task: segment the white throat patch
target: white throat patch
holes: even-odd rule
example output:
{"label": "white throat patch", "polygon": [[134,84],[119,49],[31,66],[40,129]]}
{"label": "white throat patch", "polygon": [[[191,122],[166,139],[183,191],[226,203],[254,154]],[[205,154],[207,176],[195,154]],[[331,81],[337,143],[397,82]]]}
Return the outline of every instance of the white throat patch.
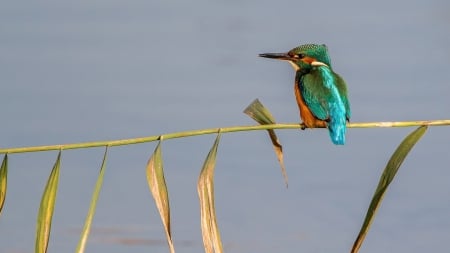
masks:
{"label": "white throat patch", "polygon": [[[319,67],[322,66],[329,67],[328,65],[322,62],[317,61],[313,61],[312,63],[311,61],[311,66]],[[291,61],[289,60],[287,60],[294,69],[296,71],[300,70],[300,67]]]}
{"label": "white throat patch", "polygon": [[288,61],[294,69],[296,71],[297,71],[301,68],[300,67],[296,65],[296,64],[291,61]]}

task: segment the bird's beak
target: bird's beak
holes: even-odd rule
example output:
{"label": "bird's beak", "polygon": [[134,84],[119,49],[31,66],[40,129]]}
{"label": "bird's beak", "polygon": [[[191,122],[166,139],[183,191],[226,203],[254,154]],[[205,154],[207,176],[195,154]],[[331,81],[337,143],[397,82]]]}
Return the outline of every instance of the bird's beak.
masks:
{"label": "bird's beak", "polygon": [[275,59],[280,60],[292,60],[292,57],[290,56],[286,53],[262,53],[264,54],[259,54],[260,57]]}

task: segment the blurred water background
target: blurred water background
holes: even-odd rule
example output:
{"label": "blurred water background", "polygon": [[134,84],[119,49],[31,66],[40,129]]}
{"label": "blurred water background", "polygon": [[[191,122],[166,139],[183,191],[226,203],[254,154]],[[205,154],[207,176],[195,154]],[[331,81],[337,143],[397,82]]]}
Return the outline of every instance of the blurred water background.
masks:
{"label": "blurred water background", "polygon": [[[294,72],[288,64],[256,57],[260,53],[285,51],[304,43],[324,43],[328,45],[334,69],[344,77],[349,85],[353,122],[450,119],[450,2],[441,0],[421,1],[292,1],[120,1],[3,1],[0,10],[0,75],[2,115],[0,137],[0,147],[13,147],[127,138],[194,129],[254,124],[242,111],[253,99],[258,98],[270,109],[278,122],[299,122],[298,111],[293,94]],[[218,219],[226,252],[348,252],[358,232],[379,177],[389,157],[400,142],[412,129],[349,129],[345,147],[333,146],[324,130],[277,130],[283,144],[290,185],[286,190],[266,132],[227,133],[220,142],[216,173],[216,203]],[[376,219],[362,247],[362,252],[445,252],[450,236],[450,169],[450,127],[436,127],[429,130],[404,163],[387,194]],[[87,252],[167,252],[163,229],[145,179],[145,165],[156,144],[150,143],[110,149],[104,186],[101,193]],[[203,161],[214,140],[214,135],[165,141],[163,147],[164,164],[171,202],[175,246],[178,252],[202,252],[196,182]],[[56,158],[56,152],[10,155],[8,194],[0,223],[0,251],[10,253],[32,252],[38,206],[46,180]],[[101,161],[103,148],[63,151],[60,184],[48,252],[72,252],[77,244]]]}

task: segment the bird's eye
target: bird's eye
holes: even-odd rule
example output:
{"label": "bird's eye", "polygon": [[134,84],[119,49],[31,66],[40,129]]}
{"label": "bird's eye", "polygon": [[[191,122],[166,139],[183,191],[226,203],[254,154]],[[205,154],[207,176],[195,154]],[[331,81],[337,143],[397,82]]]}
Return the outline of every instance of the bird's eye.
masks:
{"label": "bird's eye", "polygon": [[304,55],[302,54],[299,54],[295,55],[295,58],[299,58],[300,59],[304,58]]}

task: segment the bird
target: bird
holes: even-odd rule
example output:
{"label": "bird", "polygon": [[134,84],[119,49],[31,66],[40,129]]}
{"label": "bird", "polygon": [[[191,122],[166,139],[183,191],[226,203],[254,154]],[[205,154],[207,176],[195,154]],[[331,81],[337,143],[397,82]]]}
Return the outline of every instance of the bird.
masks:
{"label": "bird", "polygon": [[300,117],[302,121],[301,128],[327,128],[332,142],[337,145],[344,145],[346,140],[346,123],[350,120],[351,112],[346,83],[342,77],[333,71],[326,44],[305,44],[294,48],[285,53],[264,53],[258,55],[261,57],[286,61],[294,68],[295,72],[294,92],[300,113]]}

